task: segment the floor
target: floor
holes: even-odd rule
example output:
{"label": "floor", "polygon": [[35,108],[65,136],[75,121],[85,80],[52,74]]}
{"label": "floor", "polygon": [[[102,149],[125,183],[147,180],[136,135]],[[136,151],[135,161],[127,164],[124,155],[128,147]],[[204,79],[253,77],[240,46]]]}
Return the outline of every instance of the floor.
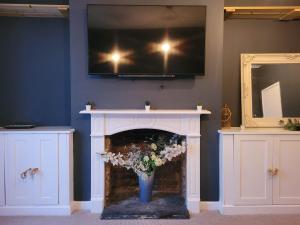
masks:
{"label": "floor", "polygon": [[268,215],[246,216],[224,216],[215,211],[208,211],[197,215],[193,215],[190,220],[100,220],[99,215],[95,214],[91,214],[87,212],[79,212],[75,213],[71,216],[57,217],[0,217],[0,225],[187,225],[185,224],[194,225],[300,225],[300,215]]}

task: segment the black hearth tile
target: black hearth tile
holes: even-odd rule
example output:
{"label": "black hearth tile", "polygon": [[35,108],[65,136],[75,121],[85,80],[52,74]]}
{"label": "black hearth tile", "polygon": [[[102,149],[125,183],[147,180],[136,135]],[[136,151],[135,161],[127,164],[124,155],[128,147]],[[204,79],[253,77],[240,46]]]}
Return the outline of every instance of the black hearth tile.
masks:
{"label": "black hearth tile", "polygon": [[157,196],[153,197],[153,200],[149,203],[141,203],[137,197],[133,197],[122,201],[116,204],[113,204],[107,207],[105,207],[101,216],[101,219],[109,220],[118,219],[189,219],[189,213],[185,205],[185,201],[183,197],[176,195],[168,195],[166,196]]}

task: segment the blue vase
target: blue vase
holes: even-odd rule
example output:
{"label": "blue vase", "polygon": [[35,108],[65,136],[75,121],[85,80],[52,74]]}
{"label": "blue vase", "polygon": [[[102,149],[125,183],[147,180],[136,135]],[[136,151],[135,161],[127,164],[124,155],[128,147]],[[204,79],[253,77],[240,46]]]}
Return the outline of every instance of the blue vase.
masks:
{"label": "blue vase", "polygon": [[146,203],[150,202],[152,198],[152,190],[154,178],[154,171],[151,176],[145,175],[139,175],[139,187],[140,191],[139,195],[140,199],[141,202]]}

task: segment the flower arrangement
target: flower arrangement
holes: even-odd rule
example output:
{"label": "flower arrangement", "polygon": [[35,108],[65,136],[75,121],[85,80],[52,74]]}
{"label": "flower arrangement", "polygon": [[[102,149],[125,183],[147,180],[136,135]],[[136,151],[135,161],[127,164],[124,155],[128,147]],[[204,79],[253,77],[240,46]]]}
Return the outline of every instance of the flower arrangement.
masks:
{"label": "flower arrangement", "polygon": [[106,152],[102,154],[102,156],[105,162],[110,162],[114,166],[119,166],[124,167],[127,169],[131,169],[139,176],[151,176],[154,172],[156,168],[162,166],[169,161],[182,154],[186,152],[186,144],[179,135],[173,135],[167,142],[165,137],[160,136],[157,141],[152,138],[148,139],[143,147],[132,144],[129,148],[129,153],[124,154],[118,153]]}

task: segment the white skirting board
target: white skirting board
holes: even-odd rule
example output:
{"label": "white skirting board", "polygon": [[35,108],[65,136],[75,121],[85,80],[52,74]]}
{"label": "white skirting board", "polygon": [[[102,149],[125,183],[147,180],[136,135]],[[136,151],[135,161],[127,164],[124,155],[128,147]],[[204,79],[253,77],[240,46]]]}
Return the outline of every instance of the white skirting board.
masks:
{"label": "white skirting board", "polygon": [[251,206],[236,206],[226,205],[224,206],[220,206],[220,212],[225,215],[249,215],[268,214],[299,214],[300,212],[300,206],[298,205],[271,205]]}
{"label": "white skirting board", "polygon": [[[203,211],[214,211],[219,210],[221,214],[228,215],[243,215],[268,214],[299,214],[300,212],[300,206],[296,205],[278,206],[272,205],[274,206],[225,206],[221,207],[219,202],[217,201],[202,201],[200,204],[200,210]],[[74,201],[72,204],[72,208],[74,211],[85,210],[90,211],[91,207],[91,201]]]}
{"label": "white skirting board", "polygon": [[205,211],[210,211],[219,210],[219,202],[217,201],[202,201],[200,204],[200,210]]}
{"label": "white skirting board", "polygon": [[[200,203],[200,208],[202,211],[206,211],[217,210],[219,209],[219,202],[215,201],[205,201]],[[89,201],[74,201],[72,204],[72,208],[74,211],[85,210],[90,210],[91,208],[91,202]]]}
{"label": "white skirting board", "polygon": [[92,209],[91,208],[91,201],[73,201],[72,204],[72,209],[75,211],[85,210],[84,211]]}

